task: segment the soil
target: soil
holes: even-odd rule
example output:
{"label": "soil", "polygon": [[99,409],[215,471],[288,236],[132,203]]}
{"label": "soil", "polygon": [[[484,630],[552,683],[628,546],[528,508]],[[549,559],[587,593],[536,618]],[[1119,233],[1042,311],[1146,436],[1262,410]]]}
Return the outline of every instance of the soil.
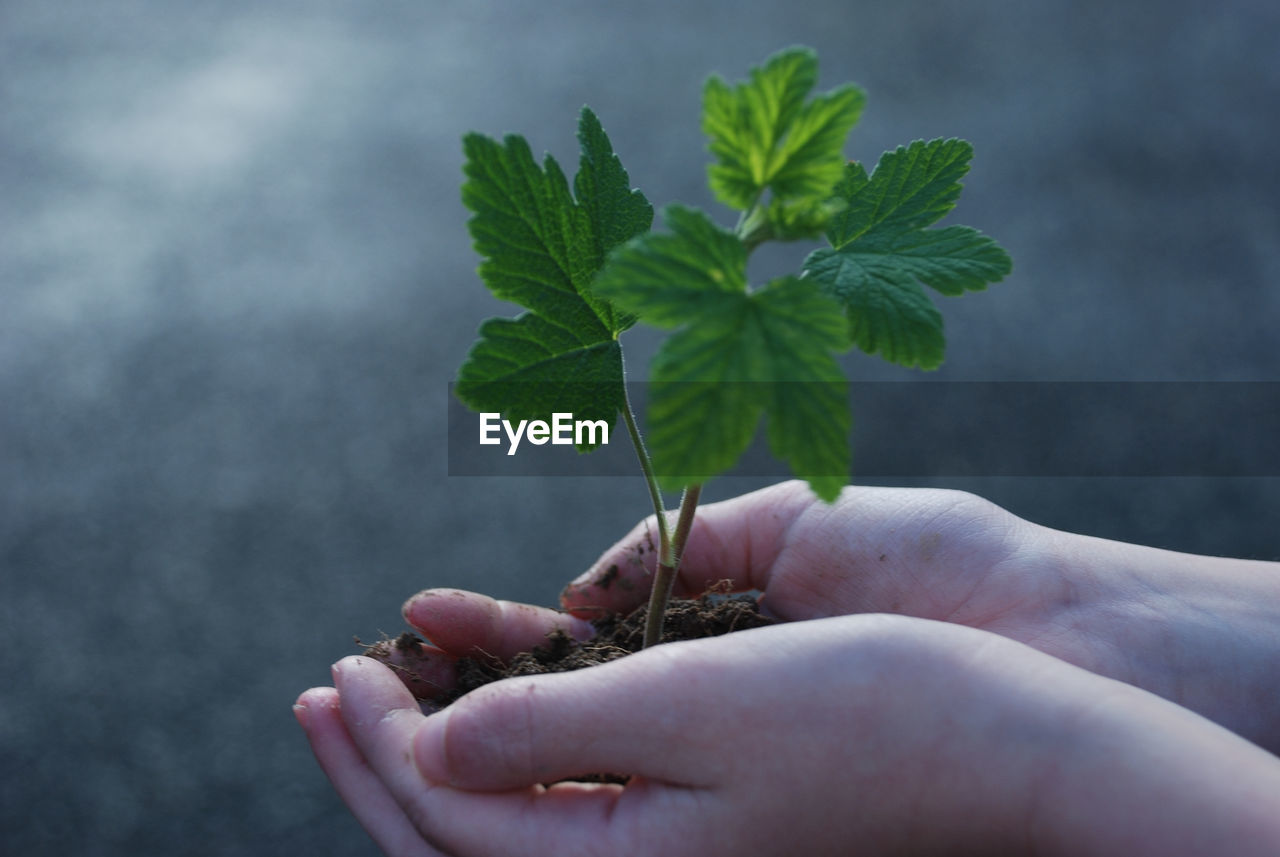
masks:
{"label": "soil", "polygon": [[[642,647],[647,605],[626,616],[608,616],[592,622],[598,632],[590,639],[579,643],[560,631],[550,633],[545,644],[517,656],[507,664],[481,654],[460,658],[456,664],[456,686],[443,692],[419,678],[415,662],[422,639],[409,632],[367,647],[365,654],[380,660],[399,670],[415,696],[437,707],[443,707],[475,688],[509,677],[563,672],[598,665],[639,651]],[[726,595],[713,591],[694,599],[671,599],[666,610],[662,642],[703,638],[773,624],[774,620],[761,614],[756,598],[746,595]]]}

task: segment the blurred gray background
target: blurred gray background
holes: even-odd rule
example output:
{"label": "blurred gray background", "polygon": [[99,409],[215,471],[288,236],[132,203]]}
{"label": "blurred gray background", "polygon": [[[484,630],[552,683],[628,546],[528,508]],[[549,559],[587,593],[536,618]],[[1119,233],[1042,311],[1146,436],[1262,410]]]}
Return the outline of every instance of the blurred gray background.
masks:
{"label": "blurred gray background", "polygon": [[[978,154],[955,220],[984,229],[1014,254],[1015,276],[984,293],[941,302],[951,346],[947,364],[931,380],[1279,380],[1274,331],[1280,315],[1280,6],[1270,0],[1149,0],[766,2],[216,2],[2,0],[0,19],[0,615],[7,644],[0,658],[0,844],[10,854],[376,854],[375,848],[331,792],[294,723],[289,704],[360,637],[398,632],[401,600],[424,586],[459,586],[543,604],[646,511],[639,480],[447,478],[444,453],[446,386],[484,316],[508,311],[479,285],[459,197],[461,133],[518,131],[574,169],[576,112],[586,102],[598,111],[635,182],[659,205],[679,199],[729,217],[706,193],[698,112],[702,79],[713,69],[735,79],[778,47],[801,42],[819,49],[824,88],[852,79],[871,94],[848,154],[863,161],[917,137],[965,136]],[[1277,559],[1280,479],[986,479],[910,480],[972,489],[1046,525],[1184,550]],[[845,363],[855,379],[912,378],[912,374],[853,353]],[[642,332],[627,341],[639,378],[654,343]],[[756,486],[727,479],[708,487],[712,500]]]}

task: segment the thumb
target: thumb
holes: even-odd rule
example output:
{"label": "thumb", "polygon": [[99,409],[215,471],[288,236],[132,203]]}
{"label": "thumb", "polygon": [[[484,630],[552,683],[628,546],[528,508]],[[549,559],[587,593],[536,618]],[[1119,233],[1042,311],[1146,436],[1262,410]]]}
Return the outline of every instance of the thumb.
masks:
{"label": "thumb", "polygon": [[[415,736],[414,751],[418,768],[427,779],[467,790],[501,791],[599,773],[640,776],[670,784],[699,787],[718,781],[714,737],[733,733],[732,696],[719,699],[720,692],[735,684],[734,669],[713,669],[707,658],[722,638],[661,646],[589,669],[551,675],[512,678],[476,689],[444,710],[428,717]],[[715,681],[701,682],[696,693],[689,693],[689,674],[716,675]]]}
{"label": "thumb", "polygon": [[[698,595],[722,580],[730,580],[732,590],[766,589],[772,566],[785,542],[790,527],[817,501],[805,482],[791,481],[700,508],[695,516],[674,587],[676,595]],[[571,613],[585,617],[615,613],[625,614],[646,602],[658,556],[658,532],[652,515],[648,517],[598,559],[592,567],[566,587],[561,595],[562,606]]]}

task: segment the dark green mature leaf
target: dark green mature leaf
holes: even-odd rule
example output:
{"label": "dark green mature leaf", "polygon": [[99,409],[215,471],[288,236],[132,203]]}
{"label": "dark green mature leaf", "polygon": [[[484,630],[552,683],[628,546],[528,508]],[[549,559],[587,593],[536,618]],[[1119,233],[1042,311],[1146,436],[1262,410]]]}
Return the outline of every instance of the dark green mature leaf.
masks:
{"label": "dark green mature leaf", "polygon": [[747,210],[768,190],[787,203],[824,200],[839,177],[843,161],[843,146],[865,103],[865,92],[853,85],[841,86],[806,102],[806,98],[816,83],[818,68],[816,53],[809,49],[796,47],[779,52],[751,72],[748,82],[734,86],[713,75],[704,86],[703,130],[710,138],[709,147],[717,162],[709,167],[709,182],[718,199],[737,210]]}
{"label": "dark green mature leaf", "polygon": [[513,319],[492,319],[480,327],[480,337],[459,372],[455,393],[473,410],[498,412],[513,419],[548,419],[553,412],[570,412],[580,419],[613,419],[623,400],[622,360],[616,336],[635,321],[589,289],[607,254],[620,243],[649,229],[653,207],[633,188],[595,115],[584,107],[579,126],[581,158],[572,196],[566,178],[553,158],[547,155],[540,169],[523,137],[509,136],[501,143],[477,133],[464,138],[466,182],[462,192],[464,202],[475,214],[468,223],[477,251],[484,257],[478,272],[495,296],[521,304],[531,311]]}
{"label": "dark green mature leaf", "polygon": [[961,191],[960,180],[968,171],[973,149],[965,140],[917,141],[884,155],[870,177],[859,164],[848,164],[834,195],[845,207],[831,218],[826,233],[832,248],[815,251],[805,262],[805,274],[845,306],[851,337],[860,349],[903,365],[934,369],[942,362],[945,346],[942,317],[919,284],[923,283],[946,295],[958,295],[967,290],[979,290],[1011,273],[1011,258],[996,242],[976,230],[961,226],[927,229],[954,207]]}
{"label": "dark green mature leaf", "polygon": [[592,229],[594,270],[598,270],[608,252],[636,235],[646,232],[650,228],[654,214],[653,207],[639,190],[630,187],[630,180],[595,114],[585,107],[581,113],[578,138],[581,148],[579,171],[575,178],[574,189],[578,204],[587,211]]}
{"label": "dark green mature leaf", "polygon": [[623,403],[623,368],[620,345],[615,338],[589,341],[530,312],[513,319],[493,318],[482,323],[479,338],[460,371],[455,391],[467,406],[478,412],[496,412],[511,420],[540,419],[549,422],[553,413],[571,413],[578,420],[605,420],[610,426]]}
{"label": "dark green mature leaf", "polygon": [[[581,148],[580,167],[574,183],[575,194],[580,207],[587,213],[588,237],[580,259],[575,282],[590,284],[603,265],[607,256],[614,248],[635,236],[647,232],[651,226],[654,214],[653,207],[639,190],[630,187],[630,179],[613,149],[598,119],[591,110],[584,108],[581,114],[578,137]],[[634,317],[613,318],[610,327],[617,332],[634,325]],[[585,297],[607,313],[613,313],[612,308],[592,295],[588,287]]]}
{"label": "dark green mature leaf", "polygon": [[767,418],[770,448],[825,499],[832,499],[846,481],[850,466],[849,436],[851,421],[844,378],[831,353],[849,347],[840,307],[812,283],[795,278],[783,278],[754,293],[746,290],[746,252],[739,240],[695,210],[672,205],[663,213],[672,233],[641,235],[616,251],[595,284],[596,292],[659,326],[679,328],[663,345],[653,363],[648,443],[661,484],[673,489],[729,470],[750,444],[762,414]]}

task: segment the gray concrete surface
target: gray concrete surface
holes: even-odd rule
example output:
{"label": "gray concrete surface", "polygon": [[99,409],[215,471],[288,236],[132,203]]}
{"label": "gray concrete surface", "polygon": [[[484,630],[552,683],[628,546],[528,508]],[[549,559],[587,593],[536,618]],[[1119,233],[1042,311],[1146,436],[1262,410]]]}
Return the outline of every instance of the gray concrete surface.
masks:
{"label": "gray concrete surface", "polygon": [[[803,42],[820,50],[824,85],[857,80],[871,95],[849,155],[866,160],[915,137],[966,136],[978,151],[958,219],[994,235],[1015,255],[1015,276],[986,293],[943,303],[952,349],[936,380],[1279,380],[1274,333],[1280,310],[1279,7],[1270,0],[870,2],[377,2],[4,1],[0,6],[0,621],[7,643],[0,658],[0,842],[6,854],[376,854],[324,781],[289,713],[296,692],[327,680],[327,664],[351,649],[350,637],[397,631],[402,597],[428,585],[461,586],[542,603],[645,511],[642,485],[586,479],[447,479],[444,456],[445,388],[483,316],[504,309],[479,286],[458,195],[461,133],[517,131],[571,163],[575,111],[592,104],[650,199],[709,205],[697,113],[701,80],[713,69],[734,77],[778,47]],[[1059,527],[1191,551],[1278,558],[1278,479],[985,479],[928,481],[979,491],[1026,517]],[[891,379],[909,375],[855,354],[846,363],[856,378]],[[709,486],[714,499],[752,486],[729,479]],[[653,341],[638,335],[631,365],[641,367]]]}

